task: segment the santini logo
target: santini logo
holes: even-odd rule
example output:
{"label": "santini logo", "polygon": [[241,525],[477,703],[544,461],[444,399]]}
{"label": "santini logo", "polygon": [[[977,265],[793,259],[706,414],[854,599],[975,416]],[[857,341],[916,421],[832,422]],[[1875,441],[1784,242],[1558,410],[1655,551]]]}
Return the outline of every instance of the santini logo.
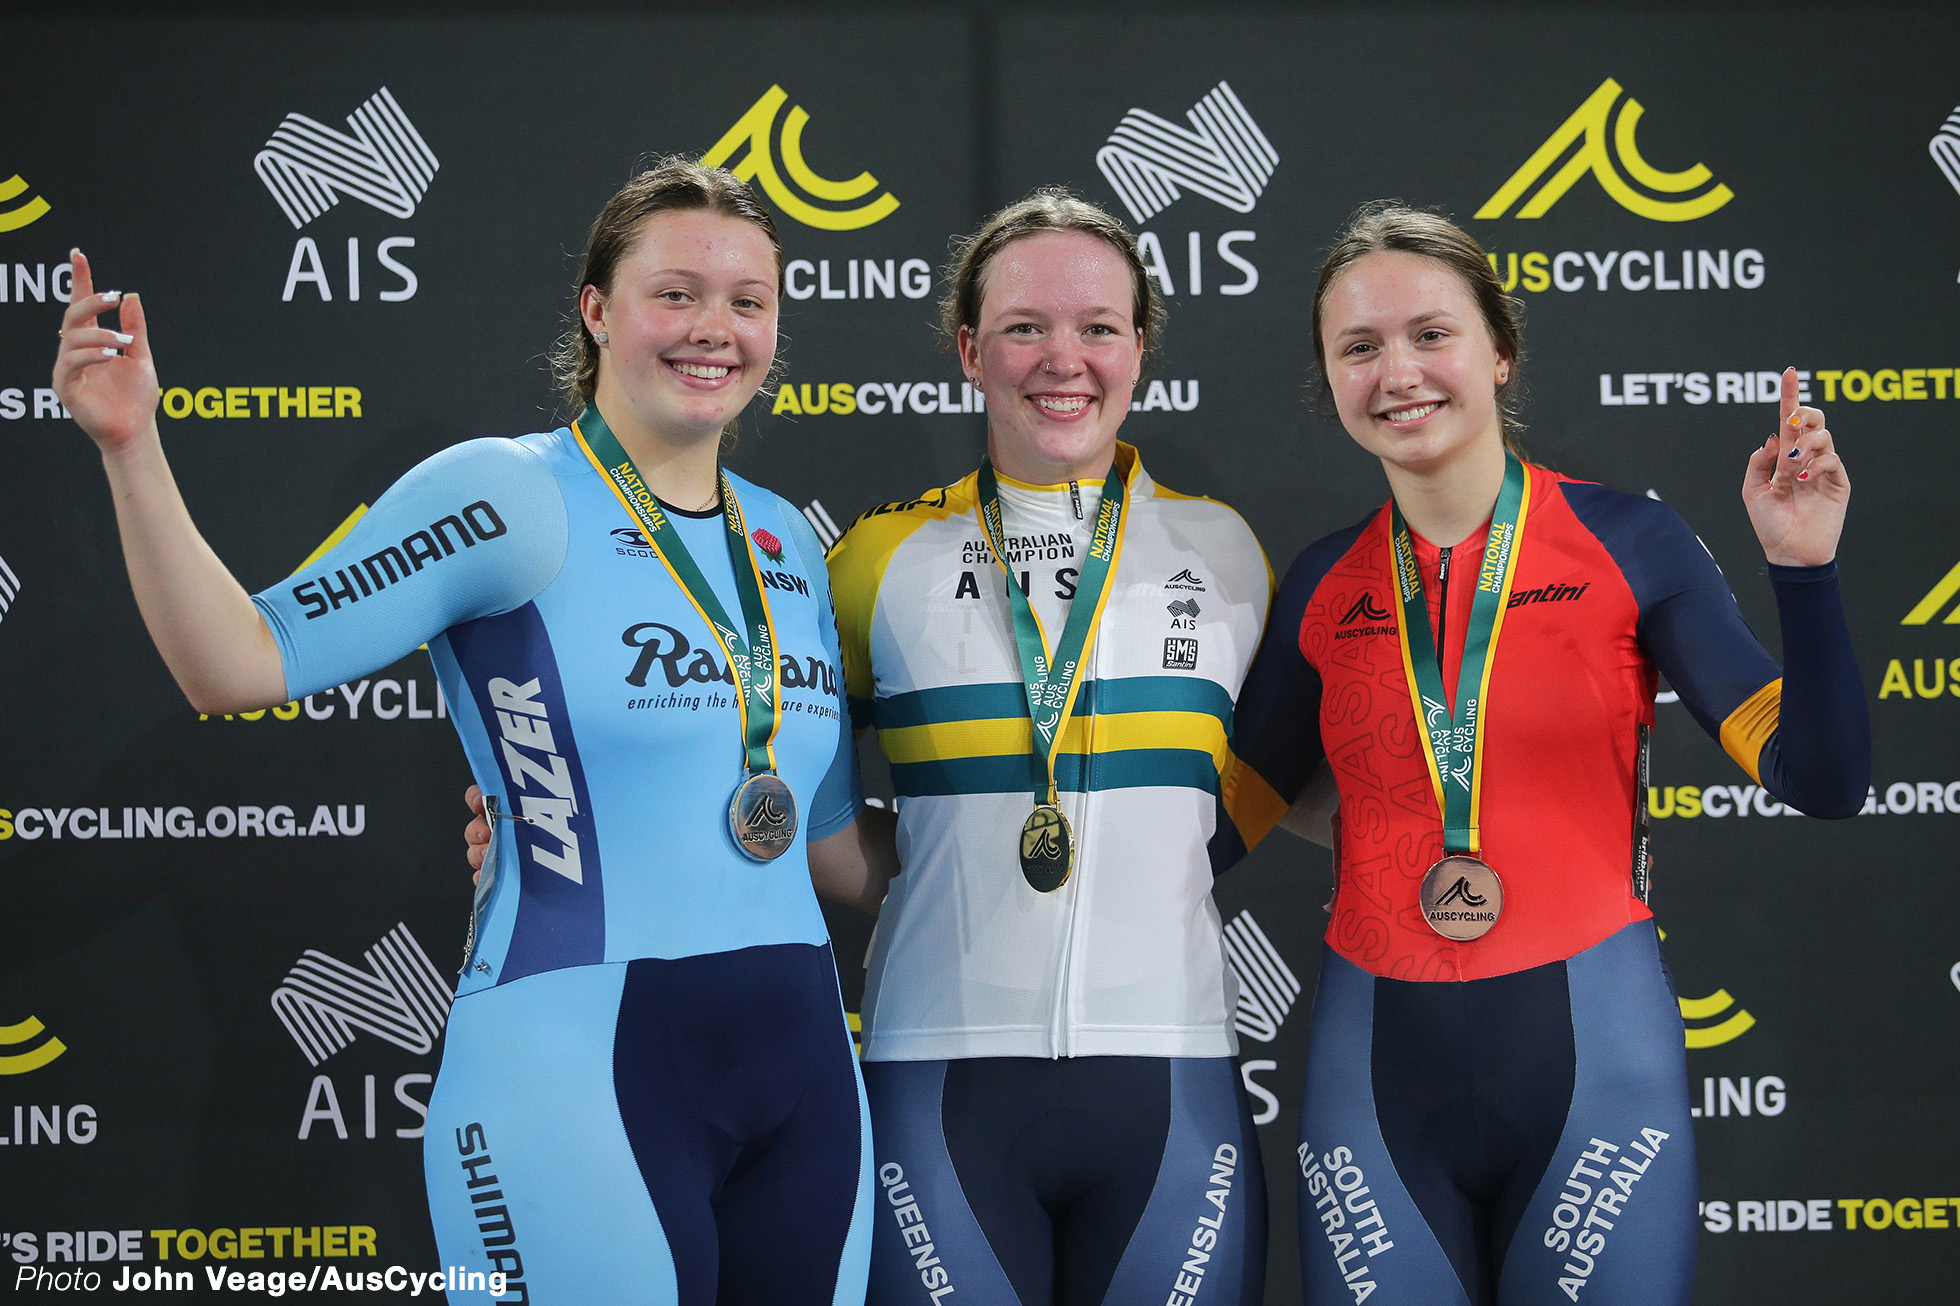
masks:
{"label": "santini logo", "polygon": [[272,1008],[313,1067],[350,1044],[359,1029],[412,1053],[424,1054],[432,1050],[445,1025],[452,993],[431,961],[404,924],[399,924],[363,955],[369,969],[361,970],[317,950],[308,949],[271,996]]}
{"label": "santini logo", "polygon": [[[784,212],[807,226],[833,231],[854,230],[872,225],[890,215],[900,203],[889,191],[868,202],[849,208],[823,208],[804,199],[786,182],[783,173],[806,195],[828,204],[846,204],[862,199],[878,188],[877,178],[865,171],[846,181],[832,181],[815,173],[801,153],[801,137],[810,115],[800,106],[792,106],[783,121],[779,145],[773,140],[776,120],[788,97],[780,85],[772,85],[701,159],[709,167],[727,166],[742,181],[757,181],[770,199]],[[746,144],[747,152],[738,162],[728,164]],[[782,169],[776,167],[779,150]]]}
{"label": "santini logo", "polygon": [[1186,189],[1201,194],[1238,213],[1251,213],[1276,167],[1278,154],[1229,85],[1222,81],[1187,113],[1190,130],[1136,107],[1128,111],[1097,154],[1097,165],[1139,225],[1175,202]]}
{"label": "santini logo", "polygon": [[[67,1049],[60,1039],[51,1035],[23,1051],[0,1051],[0,1075],[16,1075],[30,1072],[48,1064],[63,1054]],[[10,1049],[34,1042],[46,1031],[41,1021],[31,1015],[17,1024],[0,1025],[0,1049]]]}
{"label": "santini logo", "polygon": [[1341,619],[1339,625],[1346,626],[1361,620],[1380,622],[1390,619],[1391,614],[1381,608],[1372,592],[1365,592],[1355,602]]}
{"label": "santini logo", "polygon": [[432,151],[385,86],[345,119],[354,134],[347,135],[303,114],[289,113],[254,160],[254,169],[297,230],[337,205],[343,193],[397,218],[411,218],[440,165]]}
{"label": "santini logo", "polygon": [[[34,196],[24,202],[10,208],[0,209],[0,232],[16,230],[31,224],[50,211],[50,205],[42,197]],[[0,204],[9,204],[28,190],[28,184],[18,174],[0,181]]]}
{"label": "santini logo", "polygon": [[[1630,212],[1655,221],[1679,222],[1703,218],[1726,205],[1734,193],[1719,182],[1691,199],[1658,199],[1641,193],[1620,171],[1621,164],[1634,183],[1661,195],[1684,195],[1708,184],[1713,176],[1702,163],[1678,172],[1663,172],[1645,161],[1635,143],[1635,131],[1645,108],[1628,95],[1615,117],[1612,110],[1624,90],[1610,76],[1537,150],[1474,215],[1478,219],[1499,219],[1577,143],[1578,150],[1541,186],[1514,216],[1525,219],[1540,218],[1588,171],[1612,199]],[[1613,121],[1612,142],[1608,142],[1608,119]]]}

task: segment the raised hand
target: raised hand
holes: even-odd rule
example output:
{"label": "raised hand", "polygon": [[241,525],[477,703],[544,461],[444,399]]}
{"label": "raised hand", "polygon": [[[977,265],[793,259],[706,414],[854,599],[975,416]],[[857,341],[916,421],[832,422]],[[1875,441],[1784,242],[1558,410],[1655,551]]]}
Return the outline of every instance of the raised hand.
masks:
{"label": "raised hand", "polygon": [[[88,259],[78,251],[71,251],[73,275],[71,303],[62,321],[60,346],[53,371],[53,386],[70,413],[106,455],[119,453],[155,430],[155,416],[160,392],[148,339],[143,308],[137,296],[113,291],[95,293]],[[112,309],[118,310],[119,330],[98,326],[98,316]]]}
{"label": "raised hand", "polygon": [[1742,491],[1749,518],[1769,561],[1778,565],[1815,566],[1834,560],[1850,493],[1849,480],[1820,410],[1797,404],[1798,378],[1793,367],[1783,373],[1778,430],[1749,459]]}

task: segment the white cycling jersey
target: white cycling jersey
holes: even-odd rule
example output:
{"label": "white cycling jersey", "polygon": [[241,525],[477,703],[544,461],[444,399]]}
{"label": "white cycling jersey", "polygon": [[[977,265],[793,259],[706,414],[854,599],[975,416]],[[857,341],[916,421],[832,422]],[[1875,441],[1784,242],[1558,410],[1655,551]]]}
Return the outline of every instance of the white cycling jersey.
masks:
{"label": "white cycling jersey", "polygon": [[[1130,506],[1124,544],[1057,764],[1060,803],[1075,833],[1076,869],[1062,889],[1043,895],[1023,880],[1018,859],[1020,830],[1036,799],[1032,738],[1005,584],[980,524],[976,475],[912,501],[874,509],[860,517],[829,556],[848,691],[857,725],[877,727],[899,800],[898,848],[904,870],[892,883],[871,948],[863,1034],[866,1060],[927,1060],[991,1056],[1223,1056],[1235,1053],[1236,984],[1225,958],[1206,845],[1215,827],[1235,696],[1263,630],[1273,577],[1252,531],[1228,506],[1158,487],[1127,445],[1119,445],[1117,468],[1128,475]],[[999,477],[1007,560],[1052,641],[1060,636],[1101,498],[1102,482],[1036,487]]]}

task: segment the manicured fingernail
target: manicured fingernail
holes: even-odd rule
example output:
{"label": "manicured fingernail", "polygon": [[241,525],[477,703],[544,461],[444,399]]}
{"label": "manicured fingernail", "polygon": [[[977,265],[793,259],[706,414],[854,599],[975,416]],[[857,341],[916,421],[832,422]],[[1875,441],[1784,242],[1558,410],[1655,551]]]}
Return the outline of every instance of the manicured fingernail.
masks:
{"label": "manicured fingernail", "polygon": [[114,337],[120,345],[129,345],[133,343],[133,335],[122,333],[115,333]]}
{"label": "manicured fingernail", "polygon": [[1806,470],[1799,473],[1796,479],[1799,481],[1806,481],[1810,474],[1808,470]]}
{"label": "manicured fingernail", "polygon": [[1787,422],[1790,427],[1795,428],[1799,426],[1799,418],[1797,413],[1793,412]]}
{"label": "manicured fingernail", "polygon": [[119,356],[118,351],[112,348],[104,348],[100,351],[105,358],[114,358]]}
{"label": "manicured fingernail", "polygon": [[1787,455],[1788,458],[1794,459],[1798,457],[1801,451],[1801,446],[1793,446]]}
{"label": "manicured fingernail", "polygon": [[78,247],[71,247],[70,254],[71,261],[82,254]]}
{"label": "manicured fingernail", "polygon": [[119,301],[123,294],[118,290],[110,290],[101,293],[101,298],[104,303],[114,303]]}

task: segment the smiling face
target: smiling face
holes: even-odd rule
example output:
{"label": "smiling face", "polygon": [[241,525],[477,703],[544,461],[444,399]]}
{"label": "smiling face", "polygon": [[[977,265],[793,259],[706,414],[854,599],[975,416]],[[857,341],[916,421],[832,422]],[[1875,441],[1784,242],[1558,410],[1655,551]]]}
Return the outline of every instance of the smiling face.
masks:
{"label": "smiling face", "polygon": [[1440,470],[1502,444],[1502,428],[1495,390],[1511,362],[1500,354],[1470,289],[1456,272],[1437,260],[1407,251],[1372,252],[1355,261],[1328,287],[1322,303],[1321,324],[1327,381],[1344,427],[1357,442],[1391,468],[1421,473]]}
{"label": "smiling face", "polygon": [[765,379],[773,361],[777,336],[778,292],[775,251],[765,232],[750,222],[705,210],[661,211],[644,220],[629,251],[618,262],[609,292],[586,285],[579,306],[588,331],[610,337],[601,347],[595,399],[617,424],[628,420],[674,444],[714,438],[741,412]]}
{"label": "smiling face", "polygon": [[987,396],[989,458],[1004,475],[1037,485],[1100,477],[1107,472],[1141,367],[1144,345],[1134,323],[1135,288],[1124,256],[1101,237],[1078,231],[1045,231],[1015,239],[1000,249],[986,265],[977,327],[961,326],[958,341],[964,374]]}

